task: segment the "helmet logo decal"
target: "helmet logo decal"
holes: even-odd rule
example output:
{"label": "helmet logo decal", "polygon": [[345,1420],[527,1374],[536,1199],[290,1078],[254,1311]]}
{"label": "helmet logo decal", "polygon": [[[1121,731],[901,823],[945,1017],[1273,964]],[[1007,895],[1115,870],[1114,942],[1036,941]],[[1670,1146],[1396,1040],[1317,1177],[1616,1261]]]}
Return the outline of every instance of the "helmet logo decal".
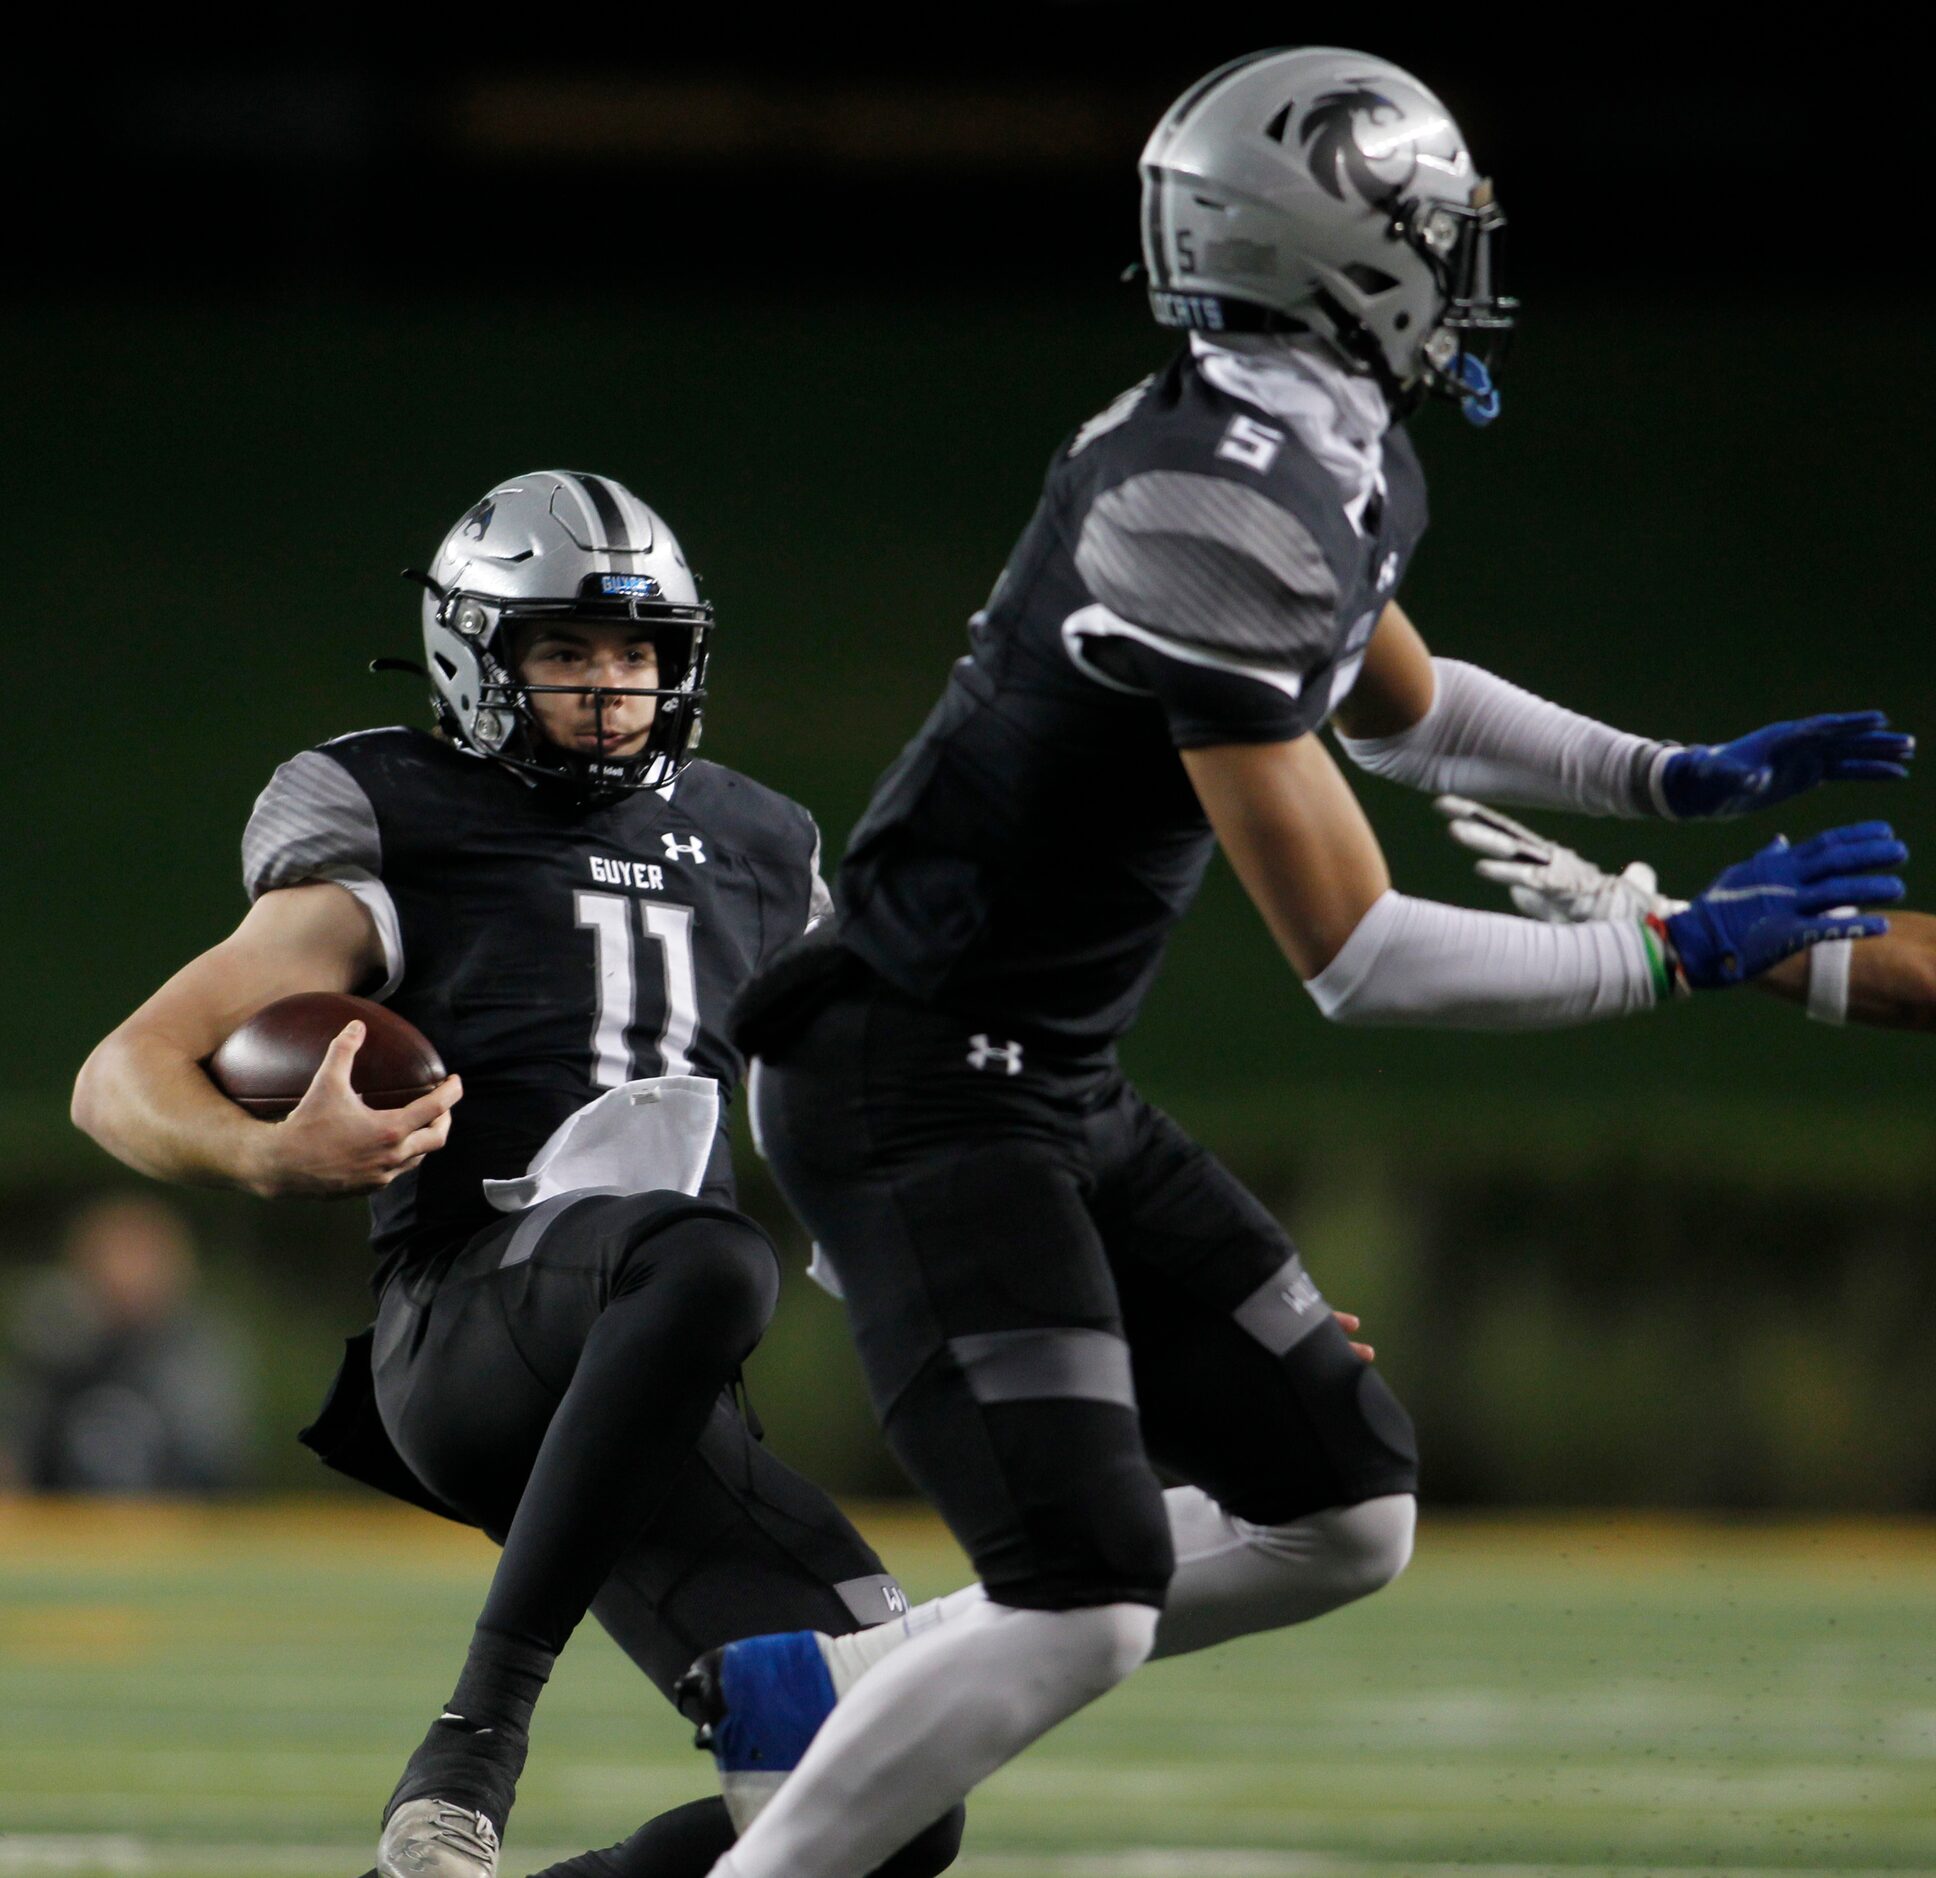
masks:
{"label": "helmet logo decal", "polygon": [[600,589],[603,594],[649,598],[658,596],[662,591],[661,583],[653,576],[636,574],[607,574],[600,577]]}
{"label": "helmet logo decal", "polygon": [[[1369,204],[1381,207],[1402,192],[1418,167],[1413,145],[1421,132],[1403,127],[1404,109],[1382,94],[1360,86],[1325,94],[1313,103],[1300,130],[1316,182],[1337,200],[1344,201],[1344,181],[1347,176],[1359,195]],[[1402,127],[1373,139],[1369,150],[1360,129],[1387,128],[1395,123]],[[1403,172],[1382,177],[1372,165],[1378,161]]]}
{"label": "helmet logo decal", "polygon": [[487,533],[495,516],[495,497],[491,496],[479,503],[464,519],[460,526],[462,534],[468,538],[481,541]]}

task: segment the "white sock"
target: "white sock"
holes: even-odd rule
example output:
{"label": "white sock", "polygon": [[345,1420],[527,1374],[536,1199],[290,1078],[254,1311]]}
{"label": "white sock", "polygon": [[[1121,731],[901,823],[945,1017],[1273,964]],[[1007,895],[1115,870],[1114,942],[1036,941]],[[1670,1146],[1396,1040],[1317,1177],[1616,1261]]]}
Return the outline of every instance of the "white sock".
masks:
{"label": "white sock", "polygon": [[871,1870],[1037,1738],[1129,1674],[1149,1654],[1158,1615],[1150,1606],[1126,1603],[1064,1611],[1021,1610],[989,1601],[976,1590],[936,1602],[951,1608],[933,1615],[857,1681],[822,1727],[795,1773],[713,1872],[713,1878],[843,1878]]}
{"label": "white sock", "polygon": [[[1402,1572],[1411,1552],[1417,1505],[1410,1494],[1396,1494],[1316,1513],[1278,1526],[1260,1526],[1238,1519],[1197,1488],[1169,1489],[1165,1500],[1177,1563],[1151,1655],[1156,1658],[1185,1654],[1242,1636],[1310,1620],[1380,1588]],[[858,1678],[913,1638],[961,1618],[987,1601],[981,1586],[972,1585],[917,1607],[899,1620],[821,1642],[837,1695],[844,1698]]]}

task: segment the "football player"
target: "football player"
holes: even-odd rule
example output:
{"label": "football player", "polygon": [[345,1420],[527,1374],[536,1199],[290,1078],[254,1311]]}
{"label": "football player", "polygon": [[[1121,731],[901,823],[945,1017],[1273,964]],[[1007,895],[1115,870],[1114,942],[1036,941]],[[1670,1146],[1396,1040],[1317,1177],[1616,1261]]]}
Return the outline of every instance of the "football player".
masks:
{"label": "football player", "polygon": [[[747,974],[826,909],[814,822],[798,804],[729,769],[695,759],[713,619],[675,537],[655,511],[607,477],[543,471],[497,486],[449,532],[423,582],[422,628],[437,730],[388,728],[343,736],[285,762],[262,793],[242,839],[249,912],[231,936],[183,968],[94,1051],[75,1086],[74,1119],[116,1156],[155,1178],[232,1185],[264,1196],[371,1193],[378,1317],[350,1354],[309,1442],[341,1470],[489,1532],[504,1549],[452,1696],[411,1757],[386,1809],[376,1871],[383,1878],[490,1878],[524,1758],[533,1708],[557,1655],[588,1608],[661,1690],[704,1648],[759,1630],[805,1626],[838,1633],[906,1609],[899,1586],[828,1498],[766,1453],[732,1391],[776,1301],[777,1263],[763,1231],[736,1210],[724,1114],[743,1067],[721,1024]],[[456,1073],[402,1111],[371,1111],[349,1082],[362,1026],[342,1031],[295,1111],[278,1125],[255,1120],[218,1093],[200,1066],[242,1018],[295,991],[367,992],[421,1027]],[[655,1819],[625,1844],[560,1865],[552,1878],[697,1878],[733,1836],[714,1798]],[[926,1875],[952,1861],[959,1818],[913,1836],[888,1869]]]}
{"label": "football player", "polygon": [[[1401,419],[1432,395],[1486,424],[1500,408],[1488,353],[1513,316],[1495,265],[1503,215],[1444,103],[1385,60],[1324,48],[1254,55],[1208,75],[1167,113],[1144,153],[1144,255],[1156,319],[1189,335],[1178,357],[1074,431],[933,715],[882,780],[839,870],[839,919],[755,981],[736,1035],[761,1061],[756,1113],[775,1172],[843,1289],[876,1409],[894,1450],[972,1556],[981,1584],[859,1640],[797,1636],[741,1642],[697,1666],[691,1689],[729,1786],[765,1808],[715,1869],[720,1878],[835,1878],[869,1863],[1146,1658],[1313,1617],[1389,1582],[1411,1550],[1417,1465],[1410,1421],[1376,1369],[1356,1361],[1292,1244],[1262,1204],[1125,1081],[1115,1054],[1219,843],[1319,1009],[1334,1022],[1546,1027],[1613,1017],[1753,977],[1808,944],[1879,933],[1880,917],[1828,909],[1893,902],[1904,848],[1879,824],[1764,849],[1675,916],[1560,926],[1433,903],[1394,890],[1372,831],[1318,730],[1331,721],[1356,765],[1434,791],[1509,777],[1523,799],[1626,816],[1737,814],[1826,780],[1901,776],[1911,747],[1873,712],[1779,724],[1722,746],[1679,747],[1589,722],[1467,663],[1433,658],[1394,598],[1426,522],[1424,479]],[[806,1712],[826,1719],[778,1795]]]}
{"label": "football player", "polygon": [[[1936,915],[1899,910],[1891,914],[1887,934],[1858,941],[1829,939],[1775,965],[1753,981],[1756,988],[1805,1007],[1808,1017],[1825,1023],[1920,1031],[1936,1028]],[[1480,876],[1506,886],[1517,908],[1529,917],[1558,922],[1675,916],[1688,904],[1660,892],[1654,870],[1644,862],[1630,863],[1618,876],[1490,806],[1456,796],[1442,796],[1435,804],[1455,841],[1481,857],[1475,865]]]}

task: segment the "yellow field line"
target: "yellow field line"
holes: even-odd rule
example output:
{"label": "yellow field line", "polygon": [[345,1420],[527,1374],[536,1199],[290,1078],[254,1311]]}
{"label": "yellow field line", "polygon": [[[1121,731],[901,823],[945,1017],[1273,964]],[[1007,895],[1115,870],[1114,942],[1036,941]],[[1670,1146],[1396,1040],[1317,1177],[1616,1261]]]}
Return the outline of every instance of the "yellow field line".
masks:
{"label": "yellow field line", "polygon": [[[489,1554],[488,1542],[473,1531],[373,1496],[302,1496],[234,1504],[0,1497],[0,1562],[44,1567],[66,1560],[101,1568],[122,1561],[220,1564],[244,1554],[458,1564]],[[1779,1563],[1793,1568],[1929,1571],[1936,1563],[1936,1520],[1911,1518],[1723,1519],[1655,1513],[1585,1513],[1574,1515],[1427,1516],[1419,1555],[1472,1563],[1543,1558],[1612,1569],[1660,1569],[1702,1560]],[[952,1550],[945,1532],[929,1512],[910,1502],[850,1504],[849,1514],[887,1557]]]}

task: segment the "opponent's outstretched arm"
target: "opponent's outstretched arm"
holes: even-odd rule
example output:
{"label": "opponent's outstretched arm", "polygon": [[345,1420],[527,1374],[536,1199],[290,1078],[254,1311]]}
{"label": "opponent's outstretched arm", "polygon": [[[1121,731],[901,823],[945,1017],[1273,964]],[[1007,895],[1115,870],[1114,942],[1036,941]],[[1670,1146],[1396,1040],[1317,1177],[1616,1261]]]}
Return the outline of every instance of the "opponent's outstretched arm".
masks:
{"label": "opponent's outstretched arm", "polygon": [[1648,1008],[1665,995],[1744,982],[1796,951],[1825,940],[1874,936],[1886,929],[1881,918],[1832,909],[1892,904],[1904,891],[1892,870],[1907,852],[1882,823],[1835,830],[1792,848],[1780,840],[1724,873],[1707,892],[1678,914],[1553,926],[1414,898],[1395,892],[1375,837],[1341,772],[1315,734],[1291,740],[1185,748],[1181,758],[1219,841],[1284,952],[1327,1017],[1346,1022],[1508,1028],[1552,1028]]}
{"label": "opponent's outstretched arm", "polygon": [[[1477,855],[1480,876],[1505,886],[1518,909],[1529,918],[1558,923],[1674,915],[1686,904],[1660,893],[1653,868],[1637,861],[1613,875],[1566,846],[1485,805],[1449,795],[1435,803],[1456,842]],[[1753,981],[1757,989],[1806,1007],[1811,1016],[1832,1024],[1847,1022],[1890,1029],[1936,1030],[1936,915],[1900,910],[1891,914],[1886,935],[1824,944],[1784,960]]]}
{"label": "opponent's outstretched arm", "polygon": [[1729,817],[1772,805],[1826,781],[1901,779],[1914,753],[1914,738],[1890,729],[1880,711],[1829,714],[1770,725],[1726,744],[1682,747],[1622,732],[1542,699],[1474,665],[1433,655],[1397,604],[1385,607],[1356,687],[1334,715],[1341,745],[1354,763],[1372,773],[1428,791],[1612,816]]}
{"label": "opponent's outstretched arm", "polygon": [[352,991],[382,974],[382,950],[371,915],[344,886],[318,881],[263,893],[231,936],[185,965],[93,1050],[77,1076],[71,1110],[74,1123],[125,1164],[153,1177],[192,1184],[233,1186],[267,1196],[347,1194],[380,1188],[443,1143],[461,1086],[455,1076],[402,1110],[372,1111],[351,1088],[350,1071],[363,1028],[353,1024],[338,1036],[302,1101],[286,1120],[273,1124],[253,1118],[217,1090],[201,1065],[246,1016],[280,997],[306,991]]}

